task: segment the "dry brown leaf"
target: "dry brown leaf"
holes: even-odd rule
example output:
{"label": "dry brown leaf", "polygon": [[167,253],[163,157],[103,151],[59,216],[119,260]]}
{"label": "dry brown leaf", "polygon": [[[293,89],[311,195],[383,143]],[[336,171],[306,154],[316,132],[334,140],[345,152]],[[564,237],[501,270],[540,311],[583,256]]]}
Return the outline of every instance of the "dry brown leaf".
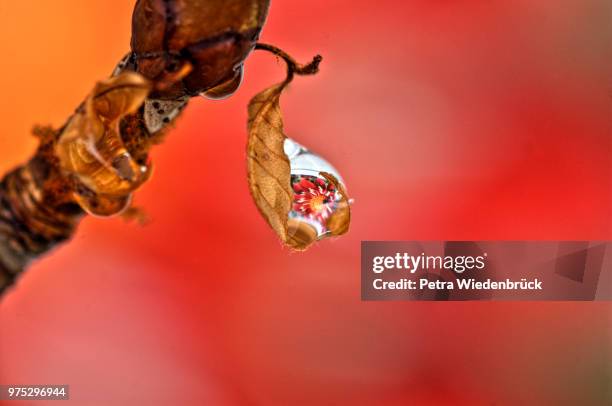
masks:
{"label": "dry brown leaf", "polygon": [[319,238],[318,235],[317,230],[310,225],[298,219],[290,219],[287,221],[288,231],[288,237],[286,244],[297,251],[301,251],[305,250]]}
{"label": "dry brown leaf", "polygon": [[248,108],[248,133],[247,156],[248,179],[251,193],[259,210],[269,224],[283,242],[287,244],[287,222],[292,203],[293,193],[290,186],[290,164],[283,147],[286,137],[283,131],[283,123],[279,100],[286,83],[284,82],[273,86],[256,95],[250,102]]}

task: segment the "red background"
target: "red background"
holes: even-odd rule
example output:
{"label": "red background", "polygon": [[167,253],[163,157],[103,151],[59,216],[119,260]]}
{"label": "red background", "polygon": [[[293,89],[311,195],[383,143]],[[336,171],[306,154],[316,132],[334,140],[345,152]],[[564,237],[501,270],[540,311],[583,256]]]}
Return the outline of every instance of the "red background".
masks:
{"label": "red background", "polygon": [[[304,254],[284,250],[252,204],[245,177],[246,105],[254,93],[283,78],[283,66],[269,55],[256,53],[247,61],[245,82],[237,95],[221,103],[194,99],[165,144],[154,152],[155,175],[135,199],[153,219],[145,228],[116,219],[86,218],[73,241],[33,266],[0,305],[0,384],[70,384],[73,405],[228,405],[599,404],[611,401],[612,315],[610,303],[366,303],[359,300],[359,246],[361,240],[475,239],[610,239],[612,235],[612,157],[610,123],[610,5],[606,0],[426,1],[274,1],[261,41],[276,44],[305,62],[317,52],[325,57],[320,75],[297,79],[282,100],[288,135],[328,158],[340,170],[355,201],[351,231],[345,238],[322,242]],[[60,126],[97,80],[106,77],[129,47],[131,0],[0,2],[0,90],[0,171],[26,160],[36,146],[28,131],[35,122]]]}

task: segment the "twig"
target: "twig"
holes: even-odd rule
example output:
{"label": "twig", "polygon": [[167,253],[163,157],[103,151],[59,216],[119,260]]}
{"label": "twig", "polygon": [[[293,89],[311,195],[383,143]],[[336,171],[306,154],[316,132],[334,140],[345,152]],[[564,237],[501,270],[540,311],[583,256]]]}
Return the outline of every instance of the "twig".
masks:
{"label": "twig", "polygon": [[254,50],[261,50],[270,52],[284,60],[287,65],[287,76],[285,80],[285,84],[291,82],[295,74],[300,75],[310,75],[318,73],[320,64],[323,58],[320,54],[313,57],[312,61],[306,64],[300,64],[292,57],[284,51],[277,47],[269,44],[261,43],[257,43]]}

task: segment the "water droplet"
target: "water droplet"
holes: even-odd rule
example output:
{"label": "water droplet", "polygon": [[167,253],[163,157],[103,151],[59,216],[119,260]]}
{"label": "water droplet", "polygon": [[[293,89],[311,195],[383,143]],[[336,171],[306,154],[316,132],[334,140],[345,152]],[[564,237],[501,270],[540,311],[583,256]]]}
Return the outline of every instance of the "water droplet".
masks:
{"label": "water droplet", "polygon": [[284,151],[290,161],[291,175],[291,184],[294,195],[292,208],[289,213],[288,230],[290,245],[297,249],[303,249],[315,241],[330,235],[334,230],[330,226],[330,221],[340,209],[348,207],[348,201],[344,193],[344,182],[336,169],[326,160],[290,139],[286,139],[284,145]]}
{"label": "water droplet", "polygon": [[136,174],[134,173],[134,169],[131,164],[131,156],[126,152],[113,158],[112,162],[112,166],[116,171],[117,175],[123,180],[132,182],[135,180]]}
{"label": "water droplet", "polygon": [[243,81],[244,73],[244,69],[243,65],[241,65],[235,69],[234,77],[231,79],[213,88],[201,93],[201,96],[207,99],[212,100],[222,100],[227,98],[234,94],[238,89]]}

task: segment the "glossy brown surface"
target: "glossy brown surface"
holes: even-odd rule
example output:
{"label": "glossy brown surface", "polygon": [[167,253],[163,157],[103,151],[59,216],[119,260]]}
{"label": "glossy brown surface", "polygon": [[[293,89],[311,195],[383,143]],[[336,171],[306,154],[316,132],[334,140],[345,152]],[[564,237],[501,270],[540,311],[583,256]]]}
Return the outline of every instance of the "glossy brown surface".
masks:
{"label": "glossy brown surface", "polygon": [[64,174],[72,179],[76,186],[74,196],[79,205],[90,214],[108,216],[119,213],[129,205],[131,193],[148,179],[151,171],[150,165],[140,164],[134,159],[127,149],[120,134],[120,122],[125,116],[137,113],[149,94],[151,84],[140,75],[129,71],[98,83],[84,104],[70,120],[61,133],[54,150]]}
{"label": "glossy brown surface", "polygon": [[133,16],[132,49],[135,54],[136,70],[150,80],[158,81],[178,70],[184,63],[192,64],[192,70],[190,74],[170,88],[156,91],[153,96],[158,98],[171,99],[187,94],[193,96],[232,80],[246,57],[254,47],[267,15],[270,0],[139,0],[135,8]]}

